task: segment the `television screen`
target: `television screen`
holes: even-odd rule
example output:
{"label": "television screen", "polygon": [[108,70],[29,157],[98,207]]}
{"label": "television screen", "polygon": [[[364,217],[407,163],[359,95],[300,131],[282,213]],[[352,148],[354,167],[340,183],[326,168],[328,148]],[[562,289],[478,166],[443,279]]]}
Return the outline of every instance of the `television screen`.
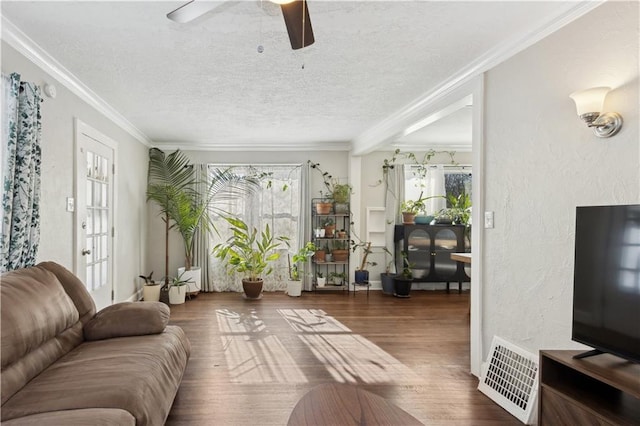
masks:
{"label": "television screen", "polygon": [[598,351],[611,353],[635,362],[640,362],[640,205],[621,205],[617,206],[602,206],[576,207],[576,222],[573,309],[572,339],[594,348]]}

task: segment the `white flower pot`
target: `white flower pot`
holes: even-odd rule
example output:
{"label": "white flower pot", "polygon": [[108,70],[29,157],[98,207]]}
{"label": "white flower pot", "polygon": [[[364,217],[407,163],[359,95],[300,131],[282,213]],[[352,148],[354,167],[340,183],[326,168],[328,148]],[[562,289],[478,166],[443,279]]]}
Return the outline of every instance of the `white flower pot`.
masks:
{"label": "white flower pot", "polygon": [[179,267],[178,270],[178,276],[182,274],[182,279],[191,281],[187,285],[187,293],[192,294],[198,294],[201,289],[202,275],[202,271],[201,267],[192,267],[190,271],[185,271],[185,267]]}
{"label": "white flower pot", "polygon": [[160,291],[162,286],[159,282],[159,284],[153,285],[144,285],[143,288],[143,299],[145,302],[150,301],[159,301],[160,297]]}
{"label": "white flower pot", "polygon": [[317,286],[320,287],[324,287],[326,284],[326,277],[317,277]]}
{"label": "white flower pot", "polygon": [[287,293],[288,295],[293,297],[297,297],[301,296],[302,288],[302,281],[300,280],[295,281],[293,280],[289,280],[287,286]]}
{"label": "white flower pot", "polygon": [[182,286],[171,286],[169,289],[169,300],[170,304],[181,304],[185,303],[185,299],[187,287],[186,285]]}

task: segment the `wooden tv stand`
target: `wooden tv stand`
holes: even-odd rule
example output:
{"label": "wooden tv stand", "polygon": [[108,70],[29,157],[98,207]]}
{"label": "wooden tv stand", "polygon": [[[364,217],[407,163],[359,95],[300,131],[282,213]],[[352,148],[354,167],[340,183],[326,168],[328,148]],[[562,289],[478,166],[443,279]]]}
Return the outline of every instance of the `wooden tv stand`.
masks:
{"label": "wooden tv stand", "polygon": [[640,425],[640,364],[635,364],[612,355],[604,354],[582,359],[573,359],[572,356],[585,351],[551,350],[540,351],[539,409],[538,416],[539,425]]}

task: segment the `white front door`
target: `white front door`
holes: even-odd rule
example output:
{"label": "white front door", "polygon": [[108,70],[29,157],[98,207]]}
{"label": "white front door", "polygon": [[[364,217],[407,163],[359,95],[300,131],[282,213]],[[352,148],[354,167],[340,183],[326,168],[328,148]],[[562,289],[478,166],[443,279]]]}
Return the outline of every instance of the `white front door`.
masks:
{"label": "white front door", "polygon": [[75,271],[85,284],[93,299],[98,310],[110,305],[114,301],[113,286],[113,267],[114,229],[113,221],[114,203],[114,170],[113,163],[115,152],[114,142],[80,121],[76,120],[76,238]]}

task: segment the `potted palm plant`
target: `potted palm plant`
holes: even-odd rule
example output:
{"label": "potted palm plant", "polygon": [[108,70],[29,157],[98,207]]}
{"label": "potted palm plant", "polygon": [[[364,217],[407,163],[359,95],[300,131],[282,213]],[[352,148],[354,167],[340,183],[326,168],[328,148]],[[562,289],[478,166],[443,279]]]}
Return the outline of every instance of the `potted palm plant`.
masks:
{"label": "potted palm plant", "polygon": [[191,189],[194,184],[194,178],[192,169],[189,165],[188,159],[178,150],[168,155],[161,150],[156,148],[150,148],[149,153],[148,176],[148,182],[146,195],[148,201],[154,202],[159,207],[159,214],[164,223],[165,233],[165,271],[164,275],[165,287],[169,285],[169,232],[173,225],[172,222],[171,213],[174,208],[175,201],[181,192]]}
{"label": "potted palm plant", "polygon": [[169,215],[174,222],[174,227],[182,236],[185,258],[185,266],[178,269],[178,274],[185,274],[185,278],[190,278],[188,291],[189,295],[197,295],[201,288],[202,271],[200,267],[194,266],[195,237],[198,230],[206,234],[211,230],[212,226],[209,215],[211,211],[221,210],[215,207],[215,201],[235,197],[257,184],[256,180],[250,177],[237,175],[227,170],[215,170],[208,171],[208,184],[203,194],[189,188],[179,192],[174,199],[173,207],[170,211]]}
{"label": "potted palm plant", "polygon": [[299,264],[305,262],[316,253],[317,248],[313,242],[308,242],[296,253],[292,257],[288,254],[289,274],[289,279],[287,287],[287,295],[296,297],[301,295],[302,287],[302,282]]}
{"label": "potted palm plant", "polygon": [[262,297],[263,277],[273,272],[273,268],[270,263],[279,259],[280,255],[276,250],[284,238],[274,238],[268,225],[259,233],[254,226],[251,230],[245,222],[238,218],[228,217],[222,217],[229,223],[232,234],[226,241],[215,246],[213,252],[216,257],[222,260],[228,259],[227,265],[230,271],[244,274],[242,281],[245,297],[249,299],[258,299]]}

